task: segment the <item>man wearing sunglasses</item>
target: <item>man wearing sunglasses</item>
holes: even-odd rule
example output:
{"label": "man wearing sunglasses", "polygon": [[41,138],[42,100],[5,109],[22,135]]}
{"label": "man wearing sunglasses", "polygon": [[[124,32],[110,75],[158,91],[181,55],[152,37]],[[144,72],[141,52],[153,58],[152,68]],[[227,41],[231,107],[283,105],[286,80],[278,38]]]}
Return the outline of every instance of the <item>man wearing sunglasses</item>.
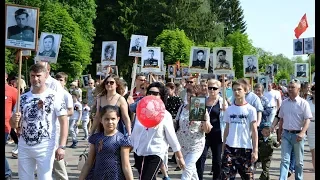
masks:
{"label": "man wearing sunglasses", "polygon": [[189,89],[196,85],[195,80],[195,78],[194,77],[190,77],[186,79],[186,82],[185,89],[180,92],[179,97],[183,99],[182,100],[186,103],[187,103],[187,89]]}

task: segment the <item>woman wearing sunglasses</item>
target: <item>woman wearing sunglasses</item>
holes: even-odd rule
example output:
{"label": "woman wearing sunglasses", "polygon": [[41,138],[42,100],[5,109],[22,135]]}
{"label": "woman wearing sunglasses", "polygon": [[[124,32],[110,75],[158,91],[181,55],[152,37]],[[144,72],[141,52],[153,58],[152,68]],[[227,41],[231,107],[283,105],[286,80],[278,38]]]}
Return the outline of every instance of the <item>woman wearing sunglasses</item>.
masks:
{"label": "woman wearing sunglasses", "polygon": [[108,76],[103,81],[103,82],[96,87],[95,92],[94,92],[97,97],[97,110],[90,133],[91,134],[93,134],[96,130],[100,130],[98,126],[100,121],[100,117],[99,112],[101,108],[107,105],[111,105],[118,106],[120,111],[121,118],[119,122],[118,129],[119,131],[125,135],[131,135],[131,123],[128,112],[128,105],[125,99],[121,94],[123,94],[125,90],[125,89],[122,82],[118,76],[113,74],[112,74]]}
{"label": "woman wearing sunglasses", "polygon": [[181,149],[184,158],[186,162],[186,167],[183,171],[181,177],[182,180],[198,179],[196,164],[197,161],[201,155],[203,151],[205,144],[205,133],[209,133],[212,127],[209,122],[209,114],[206,112],[204,121],[189,121],[190,110],[189,112],[191,101],[191,97],[195,97],[202,93],[199,84],[187,89],[187,103],[181,106],[176,117],[177,135],[182,148]]}
{"label": "woman wearing sunglasses", "polygon": [[207,135],[206,133],[204,151],[203,149],[202,154],[196,163],[199,180],[203,180],[203,174],[208,151],[210,147],[212,154],[212,165],[211,174],[214,180],[218,179],[220,174],[221,166],[221,156],[222,146],[223,142],[222,142],[225,125],[223,121],[223,111],[228,107],[228,103],[225,101],[225,107],[223,107],[223,99],[220,95],[221,82],[215,79],[209,79],[207,83],[208,85],[208,97],[206,101],[206,108],[209,115],[209,121],[212,128],[210,132]]}
{"label": "woman wearing sunglasses", "polygon": [[[172,121],[172,116],[167,110],[163,119],[156,127],[152,128],[146,128],[139,122],[138,118],[135,121],[134,126],[131,137],[132,142],[133,146],[133,150],[137,155],[135,161],[135,166],[139,173],[140,179],[156,180],[157,173],[164,160],[166,152],[168,151],[168,143],[177,157],[177,162],[181,169],[184,169],[185,167],[184,159],[180,150],[181,148],[174,129]],[[147,96],[155,96],[160,99],[166,104],[168,96],[165,86],[159,82],[154,82],[148,86],[147,91]],[[130,110],[135,112],[136,106],[138,102],[136,102],[130,105]],[[165,180],[168,177],[164,177]]]}

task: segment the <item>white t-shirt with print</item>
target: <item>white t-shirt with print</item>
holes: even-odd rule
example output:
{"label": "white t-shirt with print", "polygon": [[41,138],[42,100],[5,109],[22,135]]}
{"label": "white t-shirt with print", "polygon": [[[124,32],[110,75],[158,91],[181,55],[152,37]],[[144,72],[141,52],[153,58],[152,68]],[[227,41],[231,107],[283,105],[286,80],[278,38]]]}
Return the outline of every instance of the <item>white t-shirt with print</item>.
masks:
{"label": "white t-shirt with print", "polygon": [[226,139],[226,144],[231,147],[236,148],[243,148],[252,149],[251,127],[251,123],[255,121],[257,121],[257,112],[255,108],[248,103],[247,104],[240,106],[238,106],[234,104],[227,108],[227,109],[224,115],[224,122],[229,123],[229,131],[228,135]]}
{"label": "white t-shirt with print", "polygon": [[30,91],[26,93],[21,96],[20,108],[22,125],[21,129],[22,129],[20,138],[19,139],[19,147],[38,149],[43,147],[46,148],[55,148],[56,132],[56,122],[58,117],[63,115],[67,115],[66,105],[61,95],[55,91],[49,88],[47,88],[43,93],[39,94],[34,94]]}
{"label": "white t-shirt with print", "polygon": [[74,102],[74,107],[73,105],[74,109],[73,114],[70,119],[74,120],[78,120],[80,115],[80,111],[82,111],[82,105],[78,100],[75,104]]}
{"label": "white t-shirt with print", "polygon": [[90,112],[90,108],[87,104],[87,106],[84,106],[82,110],[82,121],[88,121],[89,120]]}

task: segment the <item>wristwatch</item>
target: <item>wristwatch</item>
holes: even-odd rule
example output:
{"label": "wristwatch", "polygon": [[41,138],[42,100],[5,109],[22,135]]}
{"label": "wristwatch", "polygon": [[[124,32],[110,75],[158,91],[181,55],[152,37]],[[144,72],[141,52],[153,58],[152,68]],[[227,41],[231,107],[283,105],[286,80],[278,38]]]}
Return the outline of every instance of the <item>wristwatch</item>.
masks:
{"label": "wristwatch", "polygon": [[66,149],[66,146],[59,146],[58,149],[60,148],[64,150]]}

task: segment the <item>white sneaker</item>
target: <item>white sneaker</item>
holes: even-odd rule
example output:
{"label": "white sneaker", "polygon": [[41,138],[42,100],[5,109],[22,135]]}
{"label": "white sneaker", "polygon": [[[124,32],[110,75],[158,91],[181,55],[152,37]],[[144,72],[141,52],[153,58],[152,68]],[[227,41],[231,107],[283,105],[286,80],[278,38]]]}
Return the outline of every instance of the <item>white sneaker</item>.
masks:
{"label": "white sneaker", "polygon": [[[18,151],[18,145],[16,144],[12,151],[12,153],[19,152]],[[16,153],[16,154],[17,154],[18,153]]]}
{"label": "white sneaker", "polygon": [[78,127],[76,130],[76,134],[78,135],[79,131]]}

